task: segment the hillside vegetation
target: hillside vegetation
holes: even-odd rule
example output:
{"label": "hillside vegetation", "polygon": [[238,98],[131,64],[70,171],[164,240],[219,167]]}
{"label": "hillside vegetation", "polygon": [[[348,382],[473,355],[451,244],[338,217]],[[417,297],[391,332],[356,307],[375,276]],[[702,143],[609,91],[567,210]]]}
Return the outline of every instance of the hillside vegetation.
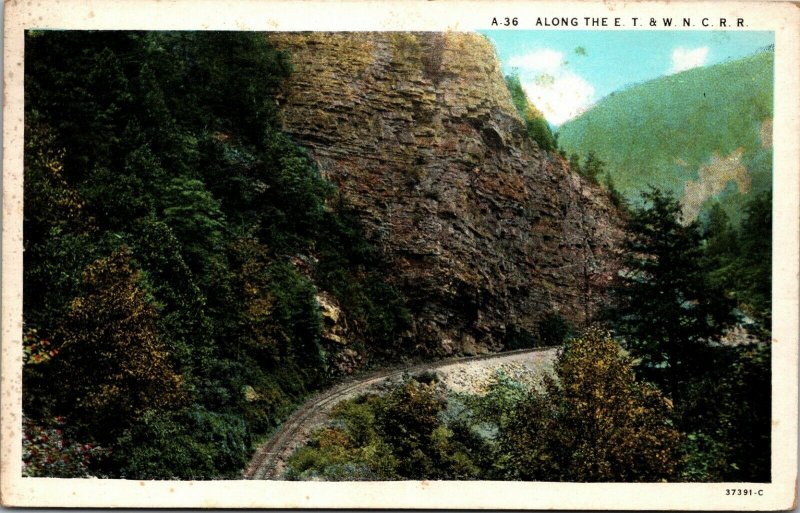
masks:
{"label": "hillside vegetation", "polygon": [[[217,33],[53,32],[28,32],[26,42],[24,268],[24,411],[26,418],[25,473],[32,476],[96,475],[142,479],[237,477],[250,455],[253,440],[267,435],[301,399],[342,372],[341,357],[392,355],[401,348],[399,335],[408,321],[403,299],[385,280],[379,253],[364,240],[358,221],[332,185],[321,178],[303,150],[279,131],[274,98],[276,86],[292,71],[287,56],[273,50],[262,35]],[[323,292],[349,324],[347,354],[339,343],[324,338],[320,296]]]}
{"label": "hillside vegetation", "polygon": [[738,223],[748,198],[771,189],[772,180],[773,52],[767,51],[743,59],[704,68],[698,68],[650,81],[610,95],[580,117],[563,125],[558,132],[558,143],[563,151],[584,156],[591,153],[604,162],[616,188],[629,200],[640,201],[640,194],[652,185],[675,194],[682,202],[684,216],[691,219],[715,200],[720,201],[730,218]]}

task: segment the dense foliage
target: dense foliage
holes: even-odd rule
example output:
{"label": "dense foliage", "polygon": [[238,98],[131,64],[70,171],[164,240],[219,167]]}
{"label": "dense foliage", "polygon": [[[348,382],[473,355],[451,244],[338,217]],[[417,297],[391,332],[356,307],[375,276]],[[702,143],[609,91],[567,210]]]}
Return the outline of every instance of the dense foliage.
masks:
{"label": "dense foliage", "polygon": [[558,346],[573,337],[574,331],[574,326],[569,322],[559,313],[555,312],[546,315],[537,323],[536,330],[532,333],[525,329],[514,326],[510,326],[507,330],[504,342],[504,348],[507,350],[513,350],[525,348],[552,346]]}
{"label": "dense foliage", "polygon": [[[276,111],[277,87],[292,70],[287,56],[274,50],[261,34],[206,33],[66,32],[28,32],[26,40],[23,383],[24,473],[30,476],[206,479],[238,476],[254,448],[305,397],[345,371],[343,353],[390,360],[404,351],[410,318],[403,296],[390,284],[380,251],[366,240],[355,213],[336,189],[322,178],[301,149],[280,131]],[[501,375],[484,395],[451,395],[432,375],[409,378],[384,394],[364,396],[338,405],[330,423],[292,457],[288,476],[297,479],[509,479],[575,481],[769,481],[770,445],[771,196],[753,193],[734,224],[723,207],[711,205],[698,222],[683,222],[680,204],[668,193],[652,190],[625,215],[628,220],[624,265],[605,321],[612,334],[592,330],[577,336],[575,326],[557,313],[544,314],[533,331],[508,326],[506,348],[564,345],[553,374],[535,388]],[[558,149],[548,124],[526,98],[517,77],[507,77],[508,89],[532,139],[548,153]],[[627,208],[600,153],[589,152],[583,160],[571,157],[570,167],[590,181],[603,182],[620,210]],[[347,340],[346,346],[327,335],[322,303],[336,305]],[[735,325],[760,341],[736,346],[719,342]]]}
{"label": "dense foliage", "polygon": [[618,345],[606,336],[595,332],[570,342],[556,364],[555,377],[547,377],[542,392],[500,374],[484,395],[449,395],[433,381],[424,383],[411,378],[384,395],[368,395],[338,405],[333,424],[316,432],[311,443],[297,451],[290,461],[289,477],[304,479],[320,477],[338,480],[363,479],[481,479],[564,481],[656,481],[675,477],[680,463],[680,434],[671,424],[668,404],[654,386],[636,381],[630,359],[623,355]]}
{"label": "dense foliage", "polygon": [[384,395],[365,395],[338,405],[333,412],[333,424],[316,432],[310,443],[298,450],[290,459],[288,475],[289,479],[370,480],[425,479],[477,479],[480,475],[480,469],[475,463],[474,451],[481,447],[480,439],[464,425],[442,421],[448,402],[442,388],[438,386],[435,378],[422,376],[407,379]]}
{"label": "dense foliage", "polygon": [[[687,460],[682,472],[683,479],[709,481],[768,481],[770,476],[771,385],[770,310],[771,270],[771,198],[765,193],[751,198],[739,229],[732,228],[722,208],[712,208],[703,228],[696,222],[682,223],[680,205],[669,193],[653,190],[644,195],[642,205],[629,213],[625,269],[619,277],[615,301],[608,311],[611,323],[637,361],[637,373],[659,386],[674,403],[674,424],[687,435],[684,446]],[[724,342],[724,337],[733,337],[733,341]]]}
{"label": "dense foliage", "polygon": [[302,150],[280,132],[276,111],[276,88],[292,70],[287,56],[274,50],[260,33],[34,32],[26,35],[25,94],[24,329],[25,333],[24,412],[30,441],[59,428],[64,447],[102,447],[83,453],[71,467],[47,465],[48,450],[30,450],[25,472],[37,475],[99,475],[134,478],[208,478],[238,475],[249,456],[253,438],[267,434],[301,398],[340,371],[333,363],[336,350],[325,341],[317,295],[325,291],[337,303],[348,322],[350,342],[366,357],[398,350],[408,317],[403,298],[385,280],[379,251],[366,242],[354,212],[312,165]]}
{"label": "dense foliage", "polygon": [[568,344],[556,363],[554,378],[546,377],[542,391],[521,388],[511,380],[499,381],[479,403],[479,420],[493,427],[497,434],[494,440],[493,477],[503,479],[592,482],[597,481],[657,481],[675,478],[680,464],[679,442],[681,436],[671,423],[669,406],[655,386],[635,380],[631,359],[623,354],[616,342],[603,333],[592,331]]}
{"label": "dense foliage", "polygon": [[704,220],[702,229],[704,241],[704,264],[709,271],[709,280],[716,286],[727,291],[736,302],[739,309],[751,318],[751,322],[763,332],[769,332],[771,321],[772,197],[770,192],[763,192],[753,196],[745,206],[740,225],[736,226],[731,222],[725,210],[717,203],[713,204]]}
{"label": "dense foliage", "polygon": [[617,302],[612,313],[614,325],[635,356],[641,359],[641,366],[649,371],[650,378],[662,385],[669,394],[674,396],[680,393],[679,384],[701,369],[697,367],[697,350],[706,342],[720,337],[733,321],[731,313],[733,304],[722,291],[710,284],[702,264],[701,236],[696,223],[681,224],[679,202],[656,189],[644,194],[645,207],[633,210],[628,221],[628,236],[625,242],[625,270],[616,291]]}

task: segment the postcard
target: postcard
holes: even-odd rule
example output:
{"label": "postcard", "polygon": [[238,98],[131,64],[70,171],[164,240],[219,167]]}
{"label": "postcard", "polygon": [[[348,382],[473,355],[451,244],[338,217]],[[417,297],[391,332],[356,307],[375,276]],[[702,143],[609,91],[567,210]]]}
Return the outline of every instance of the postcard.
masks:
{"label": "postcard", "polygon": [[800,11],[790,2],[598,2],[133,0],[6,2],[4,31],[1,500],[5,506],[52,507],[416,509],[785,510],[795,506],[797,474],[798,249],[800,245],[798,67]]}

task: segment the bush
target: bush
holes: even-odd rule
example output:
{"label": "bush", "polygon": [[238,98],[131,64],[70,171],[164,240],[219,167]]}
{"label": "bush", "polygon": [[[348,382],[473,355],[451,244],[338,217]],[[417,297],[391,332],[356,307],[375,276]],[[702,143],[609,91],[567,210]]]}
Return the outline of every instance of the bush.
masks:
{"label": "bush", "polygon": [[612,339],[603,333],[592,332],[570,342],[556,363],[556,379],[546,379],[543,393],[528,389],[508,380],[499,380],[484,400],[490,405],[483,408],[481,420],[494,428],[495,468],[493,478],[556,481],[594,482],[603,481],[646,482],[676,478],[680,460],[679,444],[682,437],[671,424],[668,404],[655,387],[636,381],[631,362]]}
{"label": "bush", "polygon": [[114,466],[121,469],[118,477],[129,479],[191,479],[238,478],[248,459],[251,447],[251,436],[244,421],[236,416],[212,412],[197,405],[178,413],[152,410],[147,412],[140,421],[114,442],[119,449],[113,454]]}
{"label": "bush", "polygon": [[482,441],[458,418],[446,420],[443,415],[446,402],[431,375],[408,380],[394,387],[384,396],[370,395],[343,402],[334,408],[332,425],[316,432],[309,444],[296,451],[290,460],[288,476],[293,479],[307,479],[320,478],[336,480],[372,479],[390,480],[399,479],[478,479],[482,470],[476,462],[483,447]]}
{"label": "bush", "polygon": [[382,399],[377,396],[370,395],[343,402],[335,407],[332,415],[333,425],[317,431],[307,445],[297,450],[290,459],[287,474],[288,479],[302,480],[320,478],[332,480],[385,480],[398,478],[396,471],[397,461],[376,430],[376,411]]}
{"label": "bush", "polygon": [[77,478],[97,475],[95,469],[101,461],[109,455],[109,450],[88,442],[84,443],[69,440],[64,433],[65,426],[63,417],[56,417],[52,419],[48,427],[41,426],[27,417],[23,417],[23,435],[22,439],[23,459],[22,476],[27,477],[44,477]]}
{"label": "bush", "polygon": [[538,344],[538,339],[528,330],[514,326],[510,326],[505,335],[504,346],[506,350],[512,350],[536,347]]}
{"label": "bush", "polygon": [[539,345],[544,346],[557,346],[562,344],[571,338],[573,333],[573,327],[558,313],[551,313],[544,317],[540,322],[538,326],[538,333]]}
{"label": "bush", "polygon": [[573,333],[573,327],[558,313],[550,313],[543,317],[538,323],[536,327],[535,334],[524,328],[512,326],[507,330],[504,341],[504,347],[509,350],[539,347],[559,346],[571,338]]}

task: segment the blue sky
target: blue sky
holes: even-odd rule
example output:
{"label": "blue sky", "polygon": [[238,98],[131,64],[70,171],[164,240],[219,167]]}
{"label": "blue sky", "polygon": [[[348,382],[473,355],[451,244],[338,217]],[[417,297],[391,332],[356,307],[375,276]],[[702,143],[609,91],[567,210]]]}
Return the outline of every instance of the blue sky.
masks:
{"label": "blue sky", "polygon": [[550,123],[557,126],[575,117],[608,94],[634,84],[700,66],[706,66],[751,55],[761,48],[774,43],[774,32],[736,31],[592,31],[557,30],[520,31],[497,30],[481,32],[494,42],[505,74],[517,71],[529,98],[544,114]]}

